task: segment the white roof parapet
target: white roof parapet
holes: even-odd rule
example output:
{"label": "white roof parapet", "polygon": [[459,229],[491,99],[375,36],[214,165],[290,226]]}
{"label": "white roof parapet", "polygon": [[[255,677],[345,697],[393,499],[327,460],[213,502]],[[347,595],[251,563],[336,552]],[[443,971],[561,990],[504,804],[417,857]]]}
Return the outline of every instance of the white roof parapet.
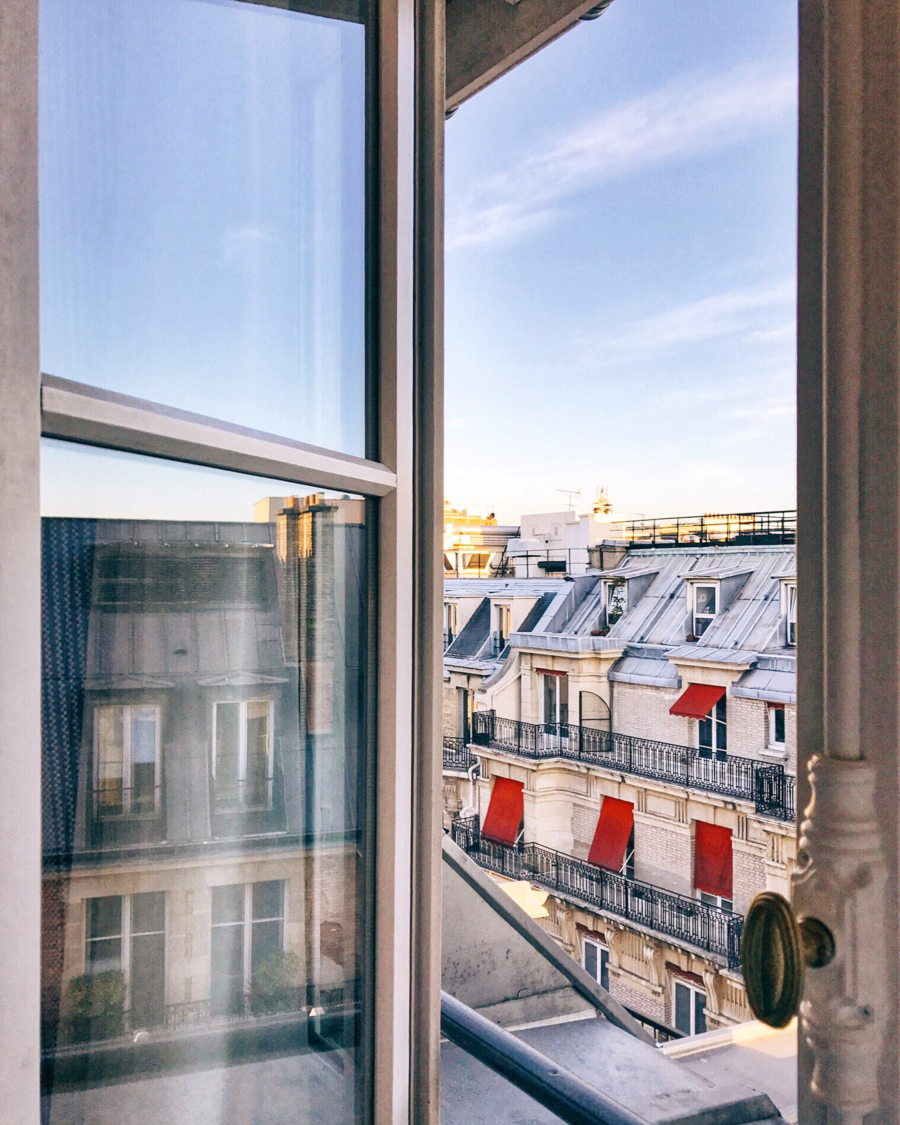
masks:
{"label": "white roof parapet", "polygon": [[560,652],[618,651],[624,649],[626,642],[617,638],[561,633],[520,633],[512,632],[509,638],[510,646],[514,648]]}

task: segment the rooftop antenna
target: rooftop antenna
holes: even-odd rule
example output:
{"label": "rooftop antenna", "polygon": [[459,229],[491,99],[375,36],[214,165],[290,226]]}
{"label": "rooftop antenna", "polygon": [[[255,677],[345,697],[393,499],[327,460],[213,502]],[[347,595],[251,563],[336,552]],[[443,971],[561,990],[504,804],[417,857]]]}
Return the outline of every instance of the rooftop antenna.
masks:
{"label": "rooftop antenna", "polygon": [[568,496],[568,511],[575,511],[575,498],[581,496],[582,489],[575,490],[560,489],[556,490]]}

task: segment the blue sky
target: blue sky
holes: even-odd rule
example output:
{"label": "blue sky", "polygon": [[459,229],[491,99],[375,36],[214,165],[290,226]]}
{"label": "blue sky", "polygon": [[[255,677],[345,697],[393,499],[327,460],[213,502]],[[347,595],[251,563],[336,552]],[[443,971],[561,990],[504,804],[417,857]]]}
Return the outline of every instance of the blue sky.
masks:
{"label": "blue sky", "polygon": [[566,508],[561,489],[581,489],[585,505],[604,484],[618,513],[656,515],[795,506],[795,347],[796,7],[787,0],[616,0],[600,20],[585,22],[465,104],[447,124],[446,495],[454,504],[495,510],[501,519],[515,522],[522,513]]}

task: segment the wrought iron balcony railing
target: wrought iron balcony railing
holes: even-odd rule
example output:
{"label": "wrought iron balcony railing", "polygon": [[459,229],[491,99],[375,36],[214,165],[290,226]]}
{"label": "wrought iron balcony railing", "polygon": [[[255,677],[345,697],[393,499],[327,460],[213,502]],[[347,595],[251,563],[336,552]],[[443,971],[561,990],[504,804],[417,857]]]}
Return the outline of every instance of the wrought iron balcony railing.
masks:
{"label": "wrought iron balcony railing", "polygon": [[564,723],[531,724],[498,716],[492,711],[476,711],[472,723],[472,743],[531,759],[566,758],[612,770],[669,782],[704,791],[753,802],[758,813],[788,821],[795,820],[795,779],[779,764],[762,763],[757,760],[656,741],[635,736]]}
{"label": "wrought iron balcony railing", "polygon": [[477,762],[477,758],[470,750],[465,739],[443,736],[443,769],[462,770],[466,771]]}
{"label": "wrought iron balcony railing", "polygon": [[455,820],[451,827],[452,838],[480,867],[512,879],[527,880],[557,895],[595,908],[725,959],[729,968],[740,972],[740,944],[743,922],[742,915],[624,876],[535,843],[510,845],[481,838],[479,817]]}
{"label": "wrought iron balcony railing", "polygon": [[688,547],[715,545],[792,545],[796,539],[797,516],[796,509],[758,512],[709,514],[697,516],[656,518],[647,520],[627,521],[621,525],[621,535],[629,548],[643,548],[683,546]]}

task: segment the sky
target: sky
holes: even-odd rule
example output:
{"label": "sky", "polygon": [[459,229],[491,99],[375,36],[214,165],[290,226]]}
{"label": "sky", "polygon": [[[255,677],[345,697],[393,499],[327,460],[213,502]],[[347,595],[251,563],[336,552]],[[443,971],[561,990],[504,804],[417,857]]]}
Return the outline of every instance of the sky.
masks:
{"label": "sky", "polygon": [[462,105],[446,128],[446,496],[454,505],[496,512],[501,521],[515,523],[523,513],[564,510],[572,489],[576,508],[589,508],[598,487],[605,487],[617,514],[658,516],[795,507],[796,5],[787,0],[616,0],[601,18],[580,25]]}

